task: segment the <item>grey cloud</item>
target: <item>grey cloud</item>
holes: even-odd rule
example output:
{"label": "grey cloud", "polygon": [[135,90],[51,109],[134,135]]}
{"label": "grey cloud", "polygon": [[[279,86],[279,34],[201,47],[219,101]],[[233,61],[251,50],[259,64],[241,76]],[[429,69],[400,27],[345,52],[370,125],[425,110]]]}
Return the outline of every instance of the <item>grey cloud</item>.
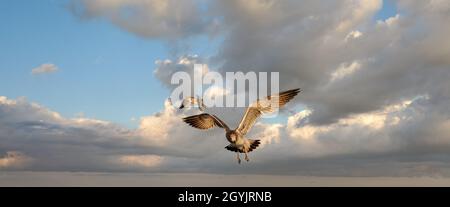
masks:
{"label": "grey cloud", "polygon": [[[387,105],[419,95],[439,93],[440,87],[435,87],[448,78],[448,58],[450,47],[446,36],[450,29],[444,22],[449,21],[448,7],[444,1],[425,1],[418,3],[406,0],[397,2],[399,14],[386,20],[373,20],[375,14],[382,6],[382,0],[366,1],[264,1],[187,1],[188,6],[179,7],[171,1],[75,1],[74,3],[84,9],[84,15],[105,17],[122,27],[133,28],[134,23],[151,32],[147,34],[131,28],[131,32],[150,37],[171,36],[182,37],[190,33],[182,29],[208,27],[211,22],[198,20],[192,16],[200,16],[210,20],[216,20],[224,41],[219,47],[219,53],[204,62],[220,65],[219,71],[279,71],[283,89],[301,87],[304,91],[301,101],[314,111],[309,120],[313,124],[324,125],[333,123],[350,115],[377,110]],[[172,62],[168,64],[159,61],[154,74],[167,86],[170,75],[179,70],[192,70],[190,66]],[[361,65],[360,69],[338,81],[330,83],[331,76],[340,65],[349,64],[356,61]],[[124,8],[132,10],[130,19],[122,19],[121,12]],[[361,35],[356,38],[348,38],[353,31],[360,31]],[[174,29],[169,31],[153,26],[161,24]],[[208,30],[197,30],[198,35],[211,35]],[[184,22],[170,21],[175,16],[181,16]],[[165,16],[168,8],[175,10],[169,15]],[[193,58],[188,55],[180,58]]]}
{"label": "grey cloud", "polygon": [[[219,53],[215,56],[214,61],[225,63],[220,71],[280,71],[281,88],[303,87],[304,92],[299,99],[314,111],[310,118],[311,123],[321,125],[333,123],[350,115],[372,111],[402,100],[425,94],[431,95],[444,88],[450,74],[448,70],[449,64],[447,56],[450,47],[446,35],[450,27],[442,23],[448,21],[449,16],[445,9],[445,5],[440,5],[434,1],[421,2],[422,6],[406,1],[400,1],[398,10],[406,12],[401,13],[398,19],[394,17],[386,22],[376,22],[372,20],[379,7],[371,1],[341,1],[332,3],[317,1],[254,1],[250,2],[236,1],[218,1],[217,12],[222,14],[229,31]],[[361,68],[342,80],[330,84],[330,76],[339,65],[359,61]],[[361,37],[345,41],[347,34],[358,29],[363,33]],[[355,10],[361,10],[361,15],[350,15],[356,13]],[[342,23],[348,23],[343,29],[339,29]],[[242,12],[244,7],[249,12]],[[252,13],[252,8],[259,8]],[[373,8],[366,6],[373,4]]]}
{"label": "grey cloud", "polygon": [[0,153],[4,153],[10,151],[19,151],[29,156],[34,160],[24,169],[41,170],[102,170],[109,169],[108,160],[110,155],[119,155],[139,151],[139,148],[134,146],[133,140],[128,139],[132,136],[130,131],[117,125],[105,122],[101,122],[96,120],[82,119],[73,120],[62,117],[58,114],[37,104],[30,103],[23,98],[16,100],[7,99],[1,96],[0,105]]}
{"label": "grey cloud", "polygon": [[[386,127],[376,133],[363,133],[367,129],[350,126],[351,130],[339,128],[331,133],[326,133],[317,138],[315,142],[319,144],[320,148],[306,141],[300,141],[290,137],[282,126],[279,143],[268,144],[250,154],[252,161],[240,166],[234,161],[234,155],[223,148],[227,144],[221,129],[206,131],[195,130],[182,123],[180,118],[196,112],[195,109],[180,111],[170,108],[142,119],[155,119],[163,125],[167,114],[175,116],[165,127],[169,134],[163,145],[159,143],[160,137],[146,135],[116,125],[95,120],[87,120],[82,124],[70,119],[61,117],[54,121],[55,113],[36,104],[31,104],[22,98],[14,104],[8,98],[9,104],[0,104],[0,154],[4,155],[8,152],[19,151],[33,160],[19,169],[37,171],[136,172],[193,173],[234,174],[249,173],[254,174],[320,176],[417,176],[422,175],[449,176],[448,155],[450,144],[447,140],[448,128],[448,116],[429,111],[435,106],[432,99],[418,99],[394,116],[408,116],[406,122],[401,122],[400,126]],[[124,155],[154,155],[162,157],[162,163],[155,167],[131,166],[120,164],[116,158]],[[231,126],[235,126],[243,111],[235,109],[215,110],[217,109],[207,109],[223,118]],[[248,136],[255,139],[263,127],[256,126]],[[380,145],[375,143],[384,136],[389,138]],[[141,130],[153,130],[142,126]],[[28,111],[21,115],[20,111]]]}
{"label": "grey cloud", "polygon": [[167,40],[176,40],[176,38],[182,38],[200,34],[209,31],[214,31],[215,25],[214,21],[202,14],[200,4],[203,1],[191,0],[182,1],[168,0],[134,0],[116,1],[94,0],[73,0],[69,5],[71,10],[77,15],[82,18],[88,19],[97,18],[104,18],[121,28],[142,37],[151,38],[157,38]]}
{"label": "grey cloud", "polygon": [[[14,100],[4,97],[0,97],[0,155],[4,156],[7,152],[18,151],[32,158],[32,162],[22,168],[26,170],[51,171],[98,171],[105,172],[128,171],[171,171],[175,170],[186,171],[197,169],[201,162],[197,160],[210,160],[209,157],[216,157],[220,154],[229,154],[223,147],[227,145],[226,139],[217,139],[222,136],[222,130],[214,130],[206,133],[199,130],[193,130],[188,126],[182,123],[181,117],[185,116],[189,113],[195,113],[194,109],[186,111],[178,111],[167,105],[164,111],[142,118],[142,124],[139,129],[131,130],[115,124],[99,120],[83,118],[66,118],[53,111],[35,103],[31,103],[24,98]],[[128,166],[120,163],[118,158],[129,155],[133,156],[146,155],[153,155],[162,157],[162,163],[150,169],[145,166]],[[161,140],[160,133],[155,133],[155,129],[165,129],[169,135],[166,140]],[[150,129],[145,124],[146,119],[154,120],[153,124],[164,124]],[[182,163],[196,163],[187,169]],[[11,171],[17,168],[4,168]],[[165,122],[166,118],[170,122]],[[230,159],[234,161],[232,155]]]}
{"label": "grey cloud", "polygon": [[[286,141],[259,152],[255,152],[255,156],[264,161],[254,163],[245,170],[205,163],[201,168],[210,172],[240,172],[281,174],[285,173],[329,176],[333,175],[350,176],[411,176],[434,175],[449,176],[447,159],[450,146],[448,140],[448,121],[450,117],[449,81],[448,43],[446,35],[449,28],[441,24],[450,17],[439,6],[429,7],[435,3],[427,2],[424,7],[434,10],[422,10],[420,6],[412,8],[400,2],[400,10],[410,11],[382,22],[371,22],[371,15],[345,32],[337,34],[334,30],[317,28],[335,28],[339,21],[326,20],[326,16],[331,14],[318,14],[318,20],[306,15],[304,20],[323,24],[316,25],[311,23],[306,28],[289,23],[277,25],[256,24],[262,19],[243,18],[247,21],[234,21],[240,14],[229,14],[230,32],[216,57],[212,61],[225,61],[222,72],[237,70],[258,71],[281,71],[282,88],[302,87],[305,91],[297,98],[313,111],[308,122],[301,120],[297,127],[316,126],[329,126],[345,118],[360,114],[370,113],[401,101],[415,99],[409,107],[398,116],[407,117],[397,125],[389,126],[378,131],[372,132],[363,127],[351,126],[320,135],[316,141],[325,155],[329,151],[337,151],[328,155],[310,157],[308,153],[316,150],[307,141],[298,143]],[[336,82],[330,83],[330,75],[343,63],[350,63],[357,60],[362,67],[350,75]],[[358,28],[364,34],[358,38],[345,41],[348,32]],[[295,32],[282,34],[283,29]],[[277,26],[282,29],[271,30]],[[425,95],[427,99],[417,98]],[[310,36],[302,34],[311,32]],[[285,134],[282,139],[290,137]],[[338,7],[345,10],[346,6]]]}
{"label": "grey cloud", "polygon": [[165,59],[167,60],[159,60],[155,61],[156,67],[153,73],[156,78],[166,87],[172,89],[178,85],[171,84],[171,79],[173,74],[177,72],[184,72],[188,73],[192,78],[194,74],[194,64],[206,64],[207,60],[197,55],[185,55],[178,58],[174,60]]}

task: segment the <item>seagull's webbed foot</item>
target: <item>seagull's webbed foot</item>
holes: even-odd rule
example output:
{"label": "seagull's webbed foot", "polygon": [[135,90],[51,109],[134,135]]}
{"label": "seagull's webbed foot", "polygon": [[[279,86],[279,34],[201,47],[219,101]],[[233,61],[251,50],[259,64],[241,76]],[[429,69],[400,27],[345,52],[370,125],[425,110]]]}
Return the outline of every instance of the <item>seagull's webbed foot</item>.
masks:
{"label": "seagull's webbed foot", "polygon": [[250,159],[249,158],[247,153],[245,153],[245,159],[248,163]]}
{"label": "seagull's webbed foot", "polygon": [[240,158],[239,153],[236,153],[238,162],[239,165],[241,163],[241,159]]}

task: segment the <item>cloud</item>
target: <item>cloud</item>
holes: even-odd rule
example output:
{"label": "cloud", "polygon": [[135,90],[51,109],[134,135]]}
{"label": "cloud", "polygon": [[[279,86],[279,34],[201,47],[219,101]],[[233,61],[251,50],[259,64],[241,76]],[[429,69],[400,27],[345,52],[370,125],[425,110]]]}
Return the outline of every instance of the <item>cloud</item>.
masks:
{"label": "cloud", "polygon": [[[312,110],[306,109],[294,115],[289,117],[286,129],[290,138],[310,147],[309,152],[314,153],[314,156],[320,156],[347,153],[363,153],[386,152],[399,149],[403,146],[398,146],[395,139],[401,140],[403,137],[396,137],[391,134],[391,130],[395,129],[406,122],[419,118],[408,112],[417,111],[412,100],[405,100],[400,103],[387,106],[383,109],[376,111],[360,114],[356,114],[349,117],[340,119],[334,124],[317,126],[310,123],[309,118],[312,114]],[[426,101],[425,97],[419,97],[416,101]],[[418,139],[427,139],[425,136]],[[407,139],[403,141],[409,142]]]}
{"label": "cloud", "polygon": [[345,41],[349,41],[351,39],[355,39],[360,38],[363,34],[363,33],[357,30],[354,30],[352,31],[346,36]]}
{"label": "cloud", "polygon": [[5,156],[4,157],[0,157],[0,169],[4,168],[8,169],[9,168],[14,168],[14,169],[22,167],[30,163],[32,159],[29,157],[20,152],[16,151],[7,151]]}
{"label": "cloud", "polygon": [[344,63],[339,66],[331,75],[331,82],[338,80],[350,75],[356,71],[361,68],[361,64],[357,61],[355,61],[350,64],[346,64]]}
{"label": "cloud", "polygon": [[[217,70],[222,73],[230,71],[280,71],[281,89],[301,87],[304,91],[292,104],[301,103],[306,109],[288,119],[288,123],[279,127],[277,132],[280,142],[266,147],[258,156],[266,164],[259,170],[280,173],[287,172],[352,175],[425,175],[430,168],[442,175],[449,175],[445,157],[449,148],[446,129],[450,114],[447,106],[450,105],[449,64],[448,57],[450,49],[448,38],[444,35],[450,31],[450,27],[442,24],[450,19],[448,6],[440,1],[425,1],[418,3],[411,1],[398,1],[398,10],[403,13],[381,20],[374,20],[374,15],[382,8],[382,1],[344,1],[323,3],[316,1],[216,1],[212,11],[223,18],[224,40],[215,56],[204,62],[221,63]],[[267,170],[270,166],[284,170]],[[229,115],[224,115],[225,119],[234,119]],[[270,159],[269,153],[278,154]],[[254,130],[261,133],[265,130]],[[297,164],[305,169],[300,169]]]}
{"label": "cloud", "polygon": [[54,64],[50,63],[46,63],[32,69],[31,73],[34,75],[50,73],[52,73],[56,72],[60,69]]}
{"label": "cloud", "polygon": [[[314,175],[333,176],[406,176],[427,175],[432,168],[433,174],[445,176],[450,175],[450,166],[446,166],[450,142],[446,137],[450,123],[444,114],[432,112],[436,105],[430,97],[423,96],[386,107],[382,110],[342,119],[338,123],[327,126],[311,125],[308,120],[310,113],[306,110],[289,117],[287,125],[281,124],[257,123],[247,136],[250,138],[261,139],[263,143],[261,147],[250,154],[251,162],[243,169],[235,167],[234,155],[223,148],[227,143],[222,129],[215,129],[204,131],[193,129],[182,122],[181,117],[197,113],[196,109],[178,110],[166,102],[165,107],[161,112],[141,118],[141,127],[135,130],[130,130],[106,121],[84,118],[65,118],[56,113],[37,104],[30,103],[23,98],[16,100],[0,97],[0,106],[0,152],[6,153],[14,150],[33,158],[32,165],[22,165],[23,170],[113,172],[192,172],[232,174],[241,173]],[[212,111],[233,128],[242,116],[242,111],[233,109],[221,108],[224,110]],[[160,134],[166,134],[162,140]],[[153,120],[146,123],[146,119]]]}
{"label": "cloud", "polygon": [[342,15],[340,21],[337,25],[337,26],[336,30],[340,32],[343,31],[347,31],[352,28],[358,25],[367,20],[377,12],[382,6],[382,0],[362,0],[364,1],[350,0],[352,1],[347,1],[343,4],[346,4],[351,7],[351,11],[349,13]]}
{"label": "cloud", "polygon": [[[177,72],[184,72],[188,73],[193,81],[194,73],[194,64],[205,64],[207,61],[197,55],[184,55],[179,57],[175,60],[165,59],[167,60],[156,60],[155,63],[156,67],[153,72],[154,76],[166,87],[172,89],[178,85],[171,84],[171,79],[173,74]],[[204,74],[210,70],[207,67],[202,69]]]}
{"label": "cloud", "polygon": [[[202,163],[194,160],[207,158],[229,153],[222,147],[227,145],[222,128],[206,132],[195,130],[183,123],[181,118],[191,114],[197,113],[196,109],[186,110],[177,110],[167,101],[162,111],[152,115],[141,117],[139,128],[131,130],[110,122],[89,118],[65,118],[58,113],[36,103],[32,103],[23,98],[15,99],[9,99],[5,97],[0,97],[0,152],[4,154],[11,151],[18,151],[33,158],[33,165],[23,165],[23,170],[80,171],[99,171],[103,172],[126,171],[185,171],[185,162],[195,166]],[[11,157],[8,153],[7,162],[11,164]]]}
{"label": "cloud", "polygon": [[400,16],[399,14],[395,14],[397,15],[393,17],[389,17],[388,19],[384,20],[378,20],[377,22],[377,26],[384,26],[391,27],[398,23]]}
{"label": "cloud", "polygon": [[[406,98],[412,98],[418,94],[433,93],[429,85],[448,63],[449,46],[446,38],[449,28],[439,23],[448,21],[447,6],[441,1],[425,1],[417,4],[406,0],[397,2],[398,10],[402,12],[384,20],[374,20],[374,16],[383,6],[381,0],[325,2],[311,1],[249,1],[234,0],[230,1],[211,1],[207,3],[198,1],[188,1],[186,9],[204,17],[205,21],[192,20],[200,27],[190,26],[190,23],[162,24],[170,28],[175,25],[179,28],[206,28],[214,20],[219,19],[220,35],[224,40],[219,46],[218,53],[211,58],[184,55],[174,60],[161,60],[156,62],[155,76],[170,88],[169,79],[175,71],[191,70],[191,63],[220,63],[219,71],[223,73],[229,71],[280,71],[283,89],[300,87],[304,88],[302,103],[313,109],[310,119],[312,123],[319,125],[331,124],[352,114],[365,113],[377,110]],[[136,0],[108,1],[97,0],[93,1],[74,1],[80,8],[84,17],[103,17],[133,33],[156,39],[161,35],[182,37],[190,33],[182,29],[164,30],[159,28],[155,34],[152,28],[180,13],[184,14],[184,9],[177,10],[177,6],[171,7],[172,1],[142,1]],[[209,30],[196,30],[195,34],[210,35]],[[132,29],[134,24],[139,24],[145,22],[140,30]],[[351,74],[351,78],[344,81],[335,81]],[[168,8],[173,8],[174,12],[167,16]],[[197,19],[189,16],[181,19]],[[141,32],[151,30],[149,34]]]}
{"label": "cloud", "polygon": [[129,166],[134,166],[150,168],[153,167],[160,165],[162,161],[162,157],[155,155],[123,155],[118,158],[118,160],[121,164]]}
{"label": "cloud", "polygon": [[162,145],[166,143],[169,138],[170,131],[174,126],[177,122],[176,121],[180,119],[176,114],[175,108],[166,100],[164,107],[164,111],[155,115],[147,116],[141,118],[140,123],[138,130],[141,135],[150,139],[151,142],[158,145]]}
{"label": "cloud", "polygon": [[[382,1],[348,1],[330,2],[304,1],[300,2],[290,1],[239,1],[218,1],[215,13],[222,15],[227,32],[218,53],[211,59],[222,64],[219,69],[222,73],[230,71],[280,71],[281,89],[286,89],[300,87],[304,89],[304,93],[297,101],[312,109],[310,117],[311,124],[326,125],[332,124],[343,118],[357,114],[375,111],[405,99],[411,99],[418,95],[425,94],[431,95],[446,87],[446,81],[436,76],[450,76],[442,70],[449,66],[448,58],[443,58],[450,52],[446,34],[450,28],[438,23],[447,21],[449,17],[444,6],[437,9],[440,4],[433,1],[428,1],[418,4],[407,1],[398,1],[398,10],[402,12],[384,20],[373,20],[374,16],[382,7]],[[443,85],[435,88],[431,85]]]}
{"label": "cloud", "polygon": [[266,124],[257,122],[253,128],[253,132],[254,131],[258,132],[254,135],[254,139],[258,139],[261,140],[261,146],[259,147],[263,148],[266,145],[273,144],[271,143],[279,144],[282,137],[281,136],[281,130],[283,130],[284,129],[282,124]]}
{"label": "cloud", "polygon": [[0,153],[5,153],[11,151],[18,151],[28,156],[33,158],[33,165],[28,166],[23,166],[23,169],[34,170],[99,170],[112,169],[106,164],[112,155],[131,154],[126,151],[139,151],[139,148],[133,147],[133,140],[128,139],[133,136],[129,130],[114,124],[105,121],[83,118],[67,118],[63,117],[58,113],[48,109],[38,104],[28,102],[25,98],[21,98],[14,100],[4,97],[0,97],[0,138],[1,144],[0,149]]}
{"label": "cloud", "polygon": [[215,24],[213,20],[204,16],[196,0],[186,0],[181,2],[173,0],[72,0],[70,6],[73,12],[78,16],[85,19],[102,18],[109,20],[114,24],[123,29],[139,36],[148,38],[169,39],[174,40],[177,38],[182,38],[200,34],[210,30],[214,30]]}
{"label": "cloud", "polygon": [[[115,171],[187,172],[207,163],[222,166],[233,165],[235,160],[233,155],[223,148],[228,144],[225,138],[223,129],[215,129],[207,131],[196,130],[183,123],[181,118],[190,115],[197,113],[196,109],[178,110],[167,101],[162,111],[148,116],[141,117],[139,128],[131,130],[107,121],[88,118],[66,118],[55,112],[36,103],[31,103],[24,98],[14,99],[0,97],[0,140],[2,144],[0,148],[0,153],[6,153],[12,151],[18,151],[22,154],[33,158],[33,165],[23,165],[22,169],[26,170],[77,171],[116,172]],[[267,145],[272,139],[276,140],[278,126],[260,125],[255,127],[256,136],[264,140]],[[232,126],[228,116],[223,114],[233,114],[232,110],[219,115]],[[20,154],[9,154],[6,158],[10,164],[12,158],[16,158]],[[229,161],[216,164],[216,160]],[[211,170],[217,173],[216,169],[205,169],[205,171]],[[241,112],[237,112],[239,119],[242,115]]]}

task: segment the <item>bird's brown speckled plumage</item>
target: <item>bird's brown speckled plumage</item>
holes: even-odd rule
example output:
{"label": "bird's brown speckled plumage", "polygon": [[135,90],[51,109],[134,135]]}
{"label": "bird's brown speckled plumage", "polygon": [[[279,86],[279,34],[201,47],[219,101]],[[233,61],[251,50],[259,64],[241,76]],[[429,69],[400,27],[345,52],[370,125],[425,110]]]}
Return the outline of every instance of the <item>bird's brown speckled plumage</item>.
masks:
{"label": "bird's brown speckled plumage", "polygon": [[270,113],[283,106],[302,91],[299,89],[294,89],[279,93],[279,94],[267,96],[265,99],[258,100],[247,108],[245,113],[239,125],[236,129],[232,130],[221,120],[217,116],[206,113],[183,118],[183,121],[193,127],[204,130],[212,128],[215,126],[222,128],[226,131],[226,137],[230,144],[224,148],[237,153],[238,162],[240,163],[239,153],[245,153],[245,159],[249,162],[248,153],[257,148],[260,144],[260,140],[256,140],[248,139],[244,137],[252,127],[258,118],[265,113]]}

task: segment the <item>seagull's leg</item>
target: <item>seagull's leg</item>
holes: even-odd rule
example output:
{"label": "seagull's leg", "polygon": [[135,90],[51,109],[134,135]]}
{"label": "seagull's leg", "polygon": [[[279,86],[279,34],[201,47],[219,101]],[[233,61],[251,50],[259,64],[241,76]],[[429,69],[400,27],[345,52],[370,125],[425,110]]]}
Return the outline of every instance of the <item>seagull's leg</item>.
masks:
{"label": "seagull's leg", "polygon": [[245,159],[248,163],[249,159],[248,154],[249,153],[245,152]]}
{"label": "seagull's leg", "polygon": [[237,159],[239,164],[241,163],[241,158],[240,160],[239,152],[237,152],[236,155],[237,155]]}

